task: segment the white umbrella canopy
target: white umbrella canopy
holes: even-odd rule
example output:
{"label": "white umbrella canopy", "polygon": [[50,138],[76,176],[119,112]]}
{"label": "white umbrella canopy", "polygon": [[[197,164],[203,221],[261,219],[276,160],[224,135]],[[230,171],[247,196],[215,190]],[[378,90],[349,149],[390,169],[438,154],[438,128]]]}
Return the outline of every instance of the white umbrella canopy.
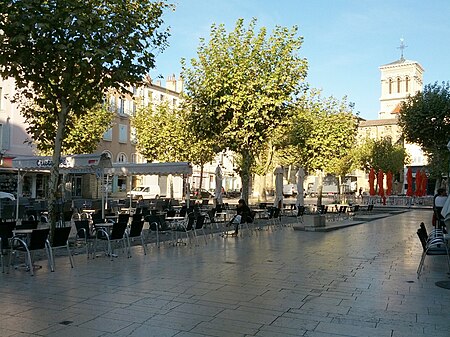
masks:
{"label": "white umbrella canopy", "polygon": [[301,167],[300,167],[296,175],[297,177],[297,206],[304,206],[304,189],[303,184],[304,186],[304,181],[305,173],[303,168]]}
{"label": "white umbrella canopy", "polygon": [[278,166],[275,170],[274,172],[275,178],[275,192],[274,207],[280,208],[282,207],[283,199],[283,175],[284,171],[282,167]]}
{"label": "white umbrella canopy", "polygon": [[444,221],[450,221],[450,196],[448,196],[446,201],[442,209],[441,214],[444,218]]}
{"label": "white umbrella canopy", "polygon": [[224,204],[223,203],[222,182],[223,178],[222,171],[219,165],[218,165],[215,171],[215,193],[216,205]]}

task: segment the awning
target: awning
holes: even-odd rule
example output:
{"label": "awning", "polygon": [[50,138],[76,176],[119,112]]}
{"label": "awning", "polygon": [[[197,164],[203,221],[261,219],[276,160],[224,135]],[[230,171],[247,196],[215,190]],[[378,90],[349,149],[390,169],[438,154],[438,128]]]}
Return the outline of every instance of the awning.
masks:
{"label": "awning", "polygon": [[133,175],[192,175],[192,165],[188,162],[165,162],[163,163],[138,163],[140,164],[132,163],[113,163],[111,168],[105,170],[105,174],[118,175],[120,176]]}
{"label": "awning", "polygon": [[[111,160],[107,154],[78,154],[77,155],[63,156],[61,158],[59,167],[61,172],[76,173],[87,173],[92,172],[96,169],[100,168],[111,168],[112,166]],[[52,157],[48,156],[33,156],[31,157],[17,157],[12,160],[12,167],[25,171],[43,171],[51,169],[53,164]]]}

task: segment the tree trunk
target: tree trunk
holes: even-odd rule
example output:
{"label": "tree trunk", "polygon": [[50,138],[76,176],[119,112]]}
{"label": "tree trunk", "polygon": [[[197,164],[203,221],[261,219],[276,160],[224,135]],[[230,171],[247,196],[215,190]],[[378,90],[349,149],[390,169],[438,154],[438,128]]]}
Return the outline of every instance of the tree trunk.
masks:
{"label": "tree trunk", "polygon": [[199,187],[199,193],[202,193],[200,192],[202,189],[203,181],[204,165],[202,162],[200,165],[200,181],[198,189]]}
{"label": "tree trunk", "polygon": [[[58,192],[59,170],[60,161],[61,157],[61,152],[63,139],[66,120],[68,112],[68,108],[65,100],[62,100],[61,105],[61,110],[58,114],[58,118],[57,131],[55,136],[54,151],[52,157],[52,165],[50,174],[49,187],[48,203],[49,209],[49,219],[50,223],[51,233],[53,233],[58,219],[57,198]],[[53,234],[51,238],[53,238]]]}
{"label": "tree trunk", "polygon": [[317,207],[319,208],[322,204],[322,199],[323,183],[323,179],[324,173],[321,169],[319,172],[318,178],[317,189]]}
{"label": "tree trunk", "polygon": [[250,177],[251,173],[251,169],[253,162],[253,158],[250,152],[244,150],[244,151],[241,152],[242,158],[242,163],[240,175],[242,183],[242,187],[241,198],[244,199],[248,205],[249,195]]}
{"label": "tree trunk", "polygon": [[340,175],[338,175],[338,197],[337,201],[340,203],[345,203],[346,200],[345,199],[344,187],[342,182],[343,182],[342,176]]}

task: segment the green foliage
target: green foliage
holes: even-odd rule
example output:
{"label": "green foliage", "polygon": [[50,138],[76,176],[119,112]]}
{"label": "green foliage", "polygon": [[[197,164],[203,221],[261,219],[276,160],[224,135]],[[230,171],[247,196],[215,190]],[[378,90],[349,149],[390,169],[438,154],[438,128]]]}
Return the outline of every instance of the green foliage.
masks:
{"label": "green foliage", "polygon": [[136,129],[137,145],[140,152],[148,161],[189,161],[200,166],[214,159],[215,154],[212,141],[205,139],[200,139],[190,132],[189,120],[184,109],[171,108],[166,102],[158,105],[151,105],[138,111],[132,120],[132,125]]}
{"label": "green foliage", "polygon": [[351,168],[351,150],[354,145],[357,127],[357,118],[352,114],[353,105],[347,102],[346,96],[341,101],[331,97],[322,99],[320,91],[312,90],[309,96],[305,96],[299,103],[290,123],[288,130],[285,134],[285,139],[284,143],[289,145],[280,148],[280,156],[287,162],[296,166],[305,168],[310,171],[319,170],[338,175],[345,175]]}
{"label": "green foliage", "polygon": [[448,172],[447,165],[442,164],[448,162],[449,158],[449,152],[447,148],[447,144],[450,139],[450,84],[445,82],[440,85],[437,83],[425,85],[423,92],[420,92],[413,96],[409,97],[407,101],[402,105],[399,115],[399,124],[402,129],[403,135],[406,141],[417,144],[422,147],[422,149],[429,157],[431,167],[435,177]]}
{"label": "green foliage", "polygon": [[265,143],[273,131],[290,112],[296,95],[304,89],[303,81],[306,77],[307,65],[306,60],[297,55],[303,39],[297,36],[297,26],[290,29],[277,26],[269,37],[265,27],[256,32],[256,19],[252,20],[248,27],[244,27],[244,21],[239,18],[233,31],[228,34],[223,25],[212,25],[209,41],[201,40],[196,59],[192,59],[190,68],[182,61],[183,71],[182,75],[185,81],[185,100],[192,110],[191,118],[194,131],[200,138],[215,139],[220,150],[230,149],[242,157],[240,170],[243,183],[244,198],[246,196],[248,179],[251,171],[254,167],[255,158],[264,148]]}
{"label": "green foliage", "polygon": [[[24,104],[21,108],[25,114],[32,114],[37,111],[46,111],[43,131],[50,138],[54,138],[53,162],[49,190],[49,209],[52,225],[55,226],[55,214],[53,207],[58,185],[60,156],[67,134],[79,117],[102,102],[108,90],[112,88],[122,91],[137,81],[154,66],[154,50],[165,47],[168,31],[158,31],[163,22],[161,18],[164,10],[170,6],[165,1],[111,0],[107,1],[93,0],[59,0],[47,1],[25,0],[0,0],[0,74],[4,77],[14,77],[17,88],[21,89],[19,96],[31,99],[33,103]],[[53,129],[56,133],[46,132]]]}
{"label": "green foliage", "polygon": [[395,174],[402,171],[405,164],[409,159],[406,151],[402,144],[393,144],[390,137],[386,137],[378,140],[367,139],[354,150],[356,159],[355,163],[357,167],[367,172],[372,168],[377,172],[381,169],[384,173],[390,171]]}
{"label": "green foliage", "polygon": [[[33,104],[22,104],[22,110],[28,118],[37,111],[43,116],[47,123],[37,123],[42,129],[36,132],[30,128],[27,130],[39,135],[39,140],[44,143],[54,142],[56,130],[55,126],[63,122],[62,143],[78,117],[102,102],[108,89],[115,88],[122,91],[129,85],[141,79],[143,74],[154,66],[154,54],[149,50],[166,45],[167,32],[157,32],[162,22],[161,17],[163,9],[167,7],[164,1],[152,2],[148,1],[116,0],[106,2],[95,0],[45,1],[23,0],[0,0],[0,32],[0,72],[3,77],[14,77],[20,96],[33,99]],[[70,112],[72,118],[66,119]]]}
{"label": "green foliage", "polygon": [[[82,116],[73,116],[70,113],[67,119],[71,121],[71,126],[66,135],[62,149],[62,154],[70,154],[91,153],[95,151],[104,134],[112,125],[114,114],[103,106],[99,105],[89,110]],[[55,148],[54,137],[48,137],[48,135],[55,134],[56,126],[56,122],[50,123],[54,115],[46,111],[36,111],[31,114],[25,112],[26,122],[30,125],[28,131],[31,135],[41,155],[51,155],[54,148]]]}

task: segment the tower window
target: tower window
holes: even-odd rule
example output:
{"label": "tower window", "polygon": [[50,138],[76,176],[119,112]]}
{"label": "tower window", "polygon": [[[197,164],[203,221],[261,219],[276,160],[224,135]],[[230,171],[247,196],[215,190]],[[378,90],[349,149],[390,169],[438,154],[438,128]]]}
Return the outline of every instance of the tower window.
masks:
{"label": "tower window", "polygon": [[392,94],[392,81],[393,83],[392,79],[389,79],[389,84],[388,82],[389,88],[389,94]]}
{"label": "tower window", "polygon": [[397,78],[397,93],[400,93],[400,85],[401,81],[400,78]]}
{"label": "tower window", "polygon": [[405,89],[408,94],[409,91],[409,77],[407,76],[405,80]]}

